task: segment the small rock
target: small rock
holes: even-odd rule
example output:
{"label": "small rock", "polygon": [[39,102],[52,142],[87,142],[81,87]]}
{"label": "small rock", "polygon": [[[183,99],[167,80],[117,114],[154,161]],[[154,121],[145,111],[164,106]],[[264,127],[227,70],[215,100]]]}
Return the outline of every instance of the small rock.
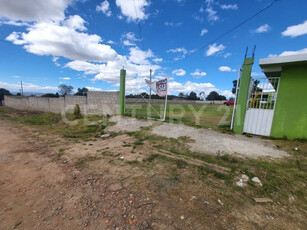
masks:
{"label": "small rock", "polygon": [[218,198],[218,203],[223,206],[225,204],[219,199]]}
{"label": "small rock", "polygon": [[184,220],[185,217],[183,215],[179,218],[182,220]]}
{"label": "small rock", "polygon": [[237,180],[236,185],[240,187],[244,187],[247,186],[247,181],[248,183],[249,177],[247,175],[243,174],[242,174],[240,178],[238,178],[238,182]]}
{"label": "small rock", "polygon": [[105,134],[101,135],[101,138],[106,138],[110,137],[110,134],[106,133],[108,134]]}
{"label": "small rock", "polygon": [[258,177],[253,177],[252,180],[253,182],[262,187],[262,183]]}
{"label": "small rock", "polygon": [[248,182],[249,178],[247,175],[243,174],[241,177],[241,178],[244,182]]}

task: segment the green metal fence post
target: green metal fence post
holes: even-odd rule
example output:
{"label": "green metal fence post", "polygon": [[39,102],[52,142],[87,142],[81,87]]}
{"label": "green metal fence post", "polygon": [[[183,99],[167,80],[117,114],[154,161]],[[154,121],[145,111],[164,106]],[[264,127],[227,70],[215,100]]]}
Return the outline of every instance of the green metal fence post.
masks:
{"label": "green metal fence post", "polygon": [[120,87],[119,104],[119,114],[120,116],[124,115],[125,109],[125,85],[126,71],[125,69],[121,69],[120,72]]}
{"label": "green metal fence post", "polygon": [[252,67],[254,63],[254,59],[253,57],[251,58],[245,58],[244,63],[242,67],[242,73],[239,86],[239,90],[237,98],[237,105],[235,113],[234,126],[234,132],[238,134],[242,134],[243,132],[244,124],[244,120],[246,112],[246,109],[248,97],[249,88],[251,76]]}

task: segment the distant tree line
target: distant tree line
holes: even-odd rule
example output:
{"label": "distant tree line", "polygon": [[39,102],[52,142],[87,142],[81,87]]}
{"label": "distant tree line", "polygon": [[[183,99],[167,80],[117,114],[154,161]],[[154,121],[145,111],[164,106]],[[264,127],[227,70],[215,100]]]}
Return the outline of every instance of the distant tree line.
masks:
{"label": "distant tree line", "polygon": [[[59,91],[58,92],[54,94],[55,93],[47,93],[42,95],[42,97],[52,97],[57,98],[61,96],[70,95],[72,94],[74,88],[72,87],[74,86],[69,86],[64,84],[60,84],[58,87]],[[76,93],[73,95],[80,96],[87,96],[88,89],[84,87],[82,88],[78,88]]]}
{"label": "distant tree line", "polygon": [[[218,100],[226,100],[226,97],[222,95],[219,94],[215,91],[210,92],[208,96],[206,98],[204,92],[200,92],[198,96],[194,91],[190,91],[192,92],[185,94],[182,92],[179,93],[178,96],[174,95],[168,95],[168,99],[171,100],[175,99],[187,100],[205,100],[203,99],[209,100],[213,100],[211,101]],[[149,99],[149,94],[144,92],[145,93],[135,94],[131,94],[126,96],[126,98],[140,98],[145,97],[143,98]],[[152,94],[151,97],[153,99],[164,99],[164,97],[159,97],[158,95],[154,94]]]}

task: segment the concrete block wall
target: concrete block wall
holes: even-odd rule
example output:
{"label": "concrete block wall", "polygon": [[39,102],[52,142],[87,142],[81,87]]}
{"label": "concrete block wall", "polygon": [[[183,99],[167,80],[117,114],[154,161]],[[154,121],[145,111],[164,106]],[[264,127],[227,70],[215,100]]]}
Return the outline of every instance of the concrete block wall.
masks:
{"label": "concrete block wall", "polygon": [[95,92],[88,92],[87,97],[87,110],[88,114],[94,114],[105,115],[110,114],[108,115],[116,114],[118,113],[119,105],[119,93],[118,91],[114,92],[102,92],[99,91]]}
{"label": "concrete block wall", "polygon": [[80,109],[82,114],[86,114],[86,110],[87,98],[86,96],[76,96],[66,95],[65,98],[64,102],[65,104],[65,109],[66,113],[73,113],[74,108],[77,103],[80,107]]}
{"label": "concrete block wall", "polygon": [[53,113],[62,113],[63,109],[65,105],[64,104],[64,97],[59,97],[61,98],[49,98],[49,111]]}
{"label": "concrete block wall", "polygon": [[88,92],[88,96],[72,96],[68,95],[64,97],[57,98],[35,97],[6,96],[5,95],[4,101],[4,105],[15,109],[36,111],[47,112],[60,113],[64,112],[68,113],[72,113],[74,108],[76,104],[79,104],[82,114],[105,115],[113,115],[118,114],[119,102],[119,91],[112,92],[104,91],[98,92]]}

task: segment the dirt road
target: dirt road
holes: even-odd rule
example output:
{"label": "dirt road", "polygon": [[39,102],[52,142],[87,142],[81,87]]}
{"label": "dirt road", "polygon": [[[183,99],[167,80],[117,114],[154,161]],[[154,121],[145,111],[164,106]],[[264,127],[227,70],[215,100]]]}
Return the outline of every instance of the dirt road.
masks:
{"label": "dirt road", "polygon": [[[150,220],[150,214],[143,212],[143,207],[147,208],[145,203],[152,204],[149,199],[129,193],[125,190],[117,191],[116,184],[115,186],[102,176],[98,177],[93,176],[83,173],[71,166],[68,162],[56,159],[46,146],[46,143],[27,132],[0,121],[0,184],[1,188],[0,193],[0,229],[74,229],[78,228],[82,229],[87,227],[90,229],[126,229],[122,226],[138,226],[138,229],[145,229],[150,225],[146,221],[146,219]],[[132,219],[128,214],[134,215],[139,214],[140,211],[143,215],[138,215],[138,220]],[[144,205],[142,206],[137,209],[137,205]],[[110,225],[111,220],[114,222]]]}

